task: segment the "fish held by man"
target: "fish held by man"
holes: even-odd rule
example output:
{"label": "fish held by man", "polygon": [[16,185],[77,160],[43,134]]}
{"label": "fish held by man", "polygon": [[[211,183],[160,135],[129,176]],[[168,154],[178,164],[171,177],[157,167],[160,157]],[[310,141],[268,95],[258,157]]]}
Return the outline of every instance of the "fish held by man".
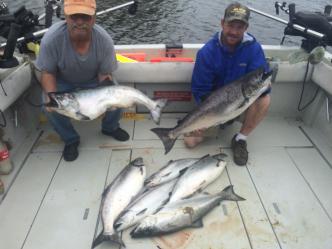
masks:
{"label": "fish held by man", "polygon": [[178,231],[184,228],[190,227],[197,228],[203,226],[202,217],[204,216],[221,202],[225,200],[234,201],[241,201],[246,200],[234,193],[232,184],[224,189],[224,190],[217,194],[212,195],[208,194],[201,194],[188,199],[179,200],[173,203],[170,203],[165,206],[158,212],[156,214],[150,215],[143,219],[139,225],[130,233],[133,238],[138,238],[145,237],[162,235]]}
{"label": "fish held by man", "polygon": [[268,79],[274,72],[264,73],[264,68],[261,67],[220,88],[211,93],[199,106],[189,113],[173,128],[155,128],[151,129],[162,141],[165,148],[165,154],[167,154],[172,148],[175,142],[179,136],[193,131],[205,129],[222,124],[237,117],[243,112],[263,93],[270,87],[271,83]]}
{"label": "fish held by man", "polygon": [[95,119],[104,113],[109,109],[120,108],[128,108],[138,104],[145,106],[150,111],[153,121],[157,124],[159,124],[162,110],[166,106],[167,100],[165,99],[159,99],[155,101],[151,99],[140,91],[134,88],[128,86],[112,85],[107,85],[103,81],[103,84],[97,88],[81,89],[69,92],[54,92],[48,93],[50,100],[45,106],[61,114],[74,119],[82,121],[87,121]]}
{"label": "fish held by man", "polygon": [[110,241],[124,246],[124,244],[118,233],[115,230],[113,226],[115,221],[119,215],[132,200],[136,196],[143,186],[146,173],[146,169],[143,162],[143,159],[139,157],[134,160],[127,165],[117,176],[112,182],[105,190],[103,194],[102,206],[101,213],[103,228],[102,232],[98,235],[94,241],[92,246],[95,247],[104,241]]}

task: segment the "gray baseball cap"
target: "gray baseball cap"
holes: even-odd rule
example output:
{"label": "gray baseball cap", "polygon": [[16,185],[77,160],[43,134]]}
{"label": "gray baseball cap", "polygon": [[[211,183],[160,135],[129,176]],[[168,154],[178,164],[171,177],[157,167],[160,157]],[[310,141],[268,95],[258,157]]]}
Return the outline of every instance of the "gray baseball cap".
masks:
{"label": "gray baseball cap", "polygon": [[242,21],[247,24],[248,24],[249,21],[250,11],[247,7],[237,2],[231,4],[226,8],[224,16],[224,21],[226,22],[230,22],[236,20]]}

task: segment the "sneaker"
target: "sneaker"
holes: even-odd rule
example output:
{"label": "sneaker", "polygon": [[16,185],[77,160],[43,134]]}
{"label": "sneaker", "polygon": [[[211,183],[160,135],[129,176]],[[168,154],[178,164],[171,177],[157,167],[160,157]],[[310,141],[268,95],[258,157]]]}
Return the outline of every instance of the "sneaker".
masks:
{"label": "sneaker", "polygon": [[233,159],[236,164],[240,166],[245,166],[248,160],[248,157],[247,144],[245,140],[240,140],[236,141],[235,139],[236,135],[235,134],[232,140],[231,145],[231,146],[233,153]]}
{"label": "sneaker", "polygon": [[76,160],[79,154],[78,151],[79,142],[74,142],[76,143],[66,144],[63,151],[63,157],[65,161],[72,161]]}
{"label": "sneaker", "polygon": [[119,127],[116,130],[111,132],[104,130],[100,131],[102,132],[102,134],[113,137],[115,140],[122,141],[127,141],[129,138],[130,137],[128,133],[124,130]]}

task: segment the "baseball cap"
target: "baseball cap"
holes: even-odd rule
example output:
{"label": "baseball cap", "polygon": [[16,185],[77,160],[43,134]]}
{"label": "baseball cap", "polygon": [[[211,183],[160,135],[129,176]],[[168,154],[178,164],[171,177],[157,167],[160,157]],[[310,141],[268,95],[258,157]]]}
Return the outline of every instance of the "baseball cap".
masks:
{"label": "baseball cap", "polygon": [[67,15],[80,14],[95,15],[96,9],[96,1],[94,0],[64,0],[64,13]]}
{"label": "baseball cap", "polygon": [[239,3],[236,2],[231,4],[226,8],[224,16],[224,21],[229,22],[236,20],[242,21],[248,24],[249,21],[250,11],[247,7]]}

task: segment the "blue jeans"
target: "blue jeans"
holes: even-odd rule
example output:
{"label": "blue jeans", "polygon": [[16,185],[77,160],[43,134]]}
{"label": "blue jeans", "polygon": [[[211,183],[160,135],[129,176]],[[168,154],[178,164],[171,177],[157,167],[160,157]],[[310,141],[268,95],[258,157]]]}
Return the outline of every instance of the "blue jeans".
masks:
{"label": "blue jeans", "polygon": [[[58,134],[64,142],[66,144],[71,144],[80,141],[80,137],[74,128],[69,118],[56,112],[48,112],[43,108],[44,112],[54,129]],[[101,129],[105,131],[110,132],[115,131],[119,126],[119,121],[121,117],[122,109],[115,109],[117,110],[107,111],[102,121],[102,125]],[[81,85],[77,85],[69,84],[64,82],[58,81],[57,84],[57,91],[69,91],[73,90],[78,87],[80,88],[89,87],[97,87],[98,83],[87,84]]]}

